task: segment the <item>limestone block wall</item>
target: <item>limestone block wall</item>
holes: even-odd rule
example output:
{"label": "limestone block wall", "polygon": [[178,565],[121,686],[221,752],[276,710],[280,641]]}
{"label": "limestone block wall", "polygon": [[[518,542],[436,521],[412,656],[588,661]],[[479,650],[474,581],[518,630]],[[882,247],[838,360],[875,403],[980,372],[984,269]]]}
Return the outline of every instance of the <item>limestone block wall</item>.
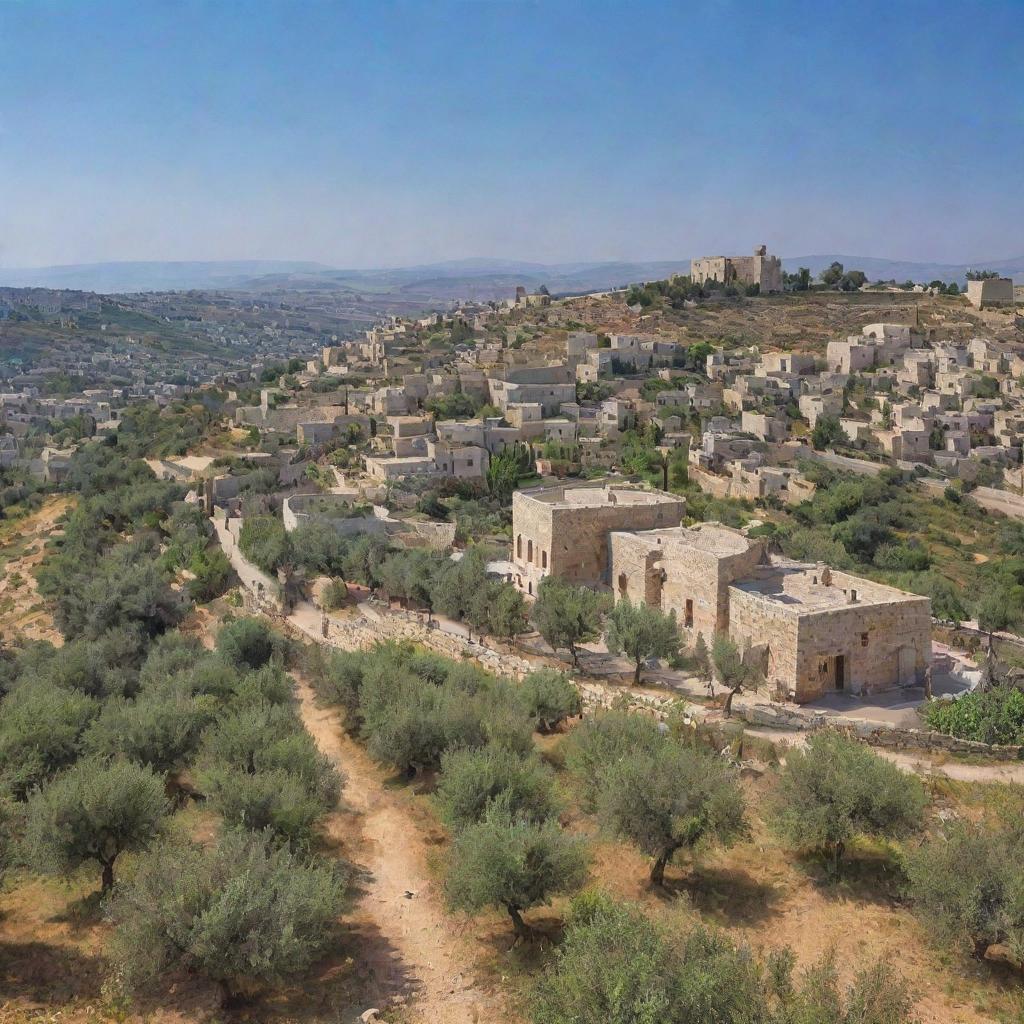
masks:
{"label": "limestone block wall", "polygon": [[517,568],[517,585],[533,594],[542,577],[550,574],[557,575],[575,583],[592,585],[609,579],[609,534],[614,531],[653,529],[677,525],[685,507],[684,501],[624,501],[614,504],[587,504],[596,489],[565,490],[565,500],[557,502],[540,501],[521,492],[513,496],[513,560]]}
{"label": "limestone block wall", "polygon": [[844,658],[844,689],[854,694],[866,695],[904,684],[920,684],[931,659],[931,621],[929,599],[910,596],[886,602],[853,604],[819,611],[798,611],[755,593],[730,587],[729,632],[735,639],[768,646],[768,682],[777,685],[798,703],[815,699],[836,688],[836,656]]}

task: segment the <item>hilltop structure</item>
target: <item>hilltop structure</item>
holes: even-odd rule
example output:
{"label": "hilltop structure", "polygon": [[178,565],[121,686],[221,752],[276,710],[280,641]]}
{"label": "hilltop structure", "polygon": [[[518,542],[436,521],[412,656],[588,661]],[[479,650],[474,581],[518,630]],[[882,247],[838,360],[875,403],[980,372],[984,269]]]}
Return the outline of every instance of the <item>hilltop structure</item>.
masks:
{"label": "hilltop structure", "polygon": [[751,256],[710,256],[691,260],[691,279],[698,284],[714,281],[724,284],[758,285],[761,293],[781,292],[783,288],[782,263],[779,257],[767,254],[767,246],[759,245]]}

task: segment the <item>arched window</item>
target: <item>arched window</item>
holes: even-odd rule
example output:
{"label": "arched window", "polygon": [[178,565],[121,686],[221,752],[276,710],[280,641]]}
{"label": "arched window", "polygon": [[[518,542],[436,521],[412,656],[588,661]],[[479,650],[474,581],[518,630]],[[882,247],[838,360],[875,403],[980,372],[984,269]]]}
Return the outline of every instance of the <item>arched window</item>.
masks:
{"label": "arched window", "polygon": [[520,559],[522,558],[522,535],[520,534],[517,538],[516,556]]}
{"label": "arched window", "polygon": [[548,556],[546,550],[541,552],[542,568],[546,569],[548,564]]}
{"label": "arched window", "polygon": [[533,562],[533,543],[531,538],[527,543],[527,561],[531,563]]}

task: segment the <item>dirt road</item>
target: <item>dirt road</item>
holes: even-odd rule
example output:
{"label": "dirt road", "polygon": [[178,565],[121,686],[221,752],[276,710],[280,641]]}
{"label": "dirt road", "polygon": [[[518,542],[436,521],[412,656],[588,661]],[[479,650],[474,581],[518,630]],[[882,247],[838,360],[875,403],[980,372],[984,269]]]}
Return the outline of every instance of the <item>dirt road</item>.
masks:
{"label": "dirt road", "polygon": [[427,864],[428,843],[397,796],[384,785],[381,771],[358,745],[343,733],[336,711],[318,707],[309,684],[298,675],[294,676],[302,720],[319,747],[346,775],[342,806],[324,822],[329,837],[360,870],[360,896],[350,925],[360,933],[360,961],[365,962],[372,1006],[384,1007],[396,996],[408,1003],[410,1020],[427,1024],[472,1024],[515,1020],[498,994],[481,986],[473,976],[474,951],[470,942],[458,934],[458,923],[446,914]]}

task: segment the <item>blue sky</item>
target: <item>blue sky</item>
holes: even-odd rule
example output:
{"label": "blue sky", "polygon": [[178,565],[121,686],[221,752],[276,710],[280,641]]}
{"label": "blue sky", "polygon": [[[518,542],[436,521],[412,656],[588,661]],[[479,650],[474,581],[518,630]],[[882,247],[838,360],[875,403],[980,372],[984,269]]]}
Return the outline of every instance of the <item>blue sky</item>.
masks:
{"label": "blue sky", "polygon": [[1024,2],[946,3],[560,2],[309,2],[0,0],[0,266],[23,266],[119,259],[309,259],[352,268],[485,256],[544,261],[683,258],[708,252],[747,251],[762,240],[783,255],[835,252],[954,262],[1021,255],[1024,242]]}

